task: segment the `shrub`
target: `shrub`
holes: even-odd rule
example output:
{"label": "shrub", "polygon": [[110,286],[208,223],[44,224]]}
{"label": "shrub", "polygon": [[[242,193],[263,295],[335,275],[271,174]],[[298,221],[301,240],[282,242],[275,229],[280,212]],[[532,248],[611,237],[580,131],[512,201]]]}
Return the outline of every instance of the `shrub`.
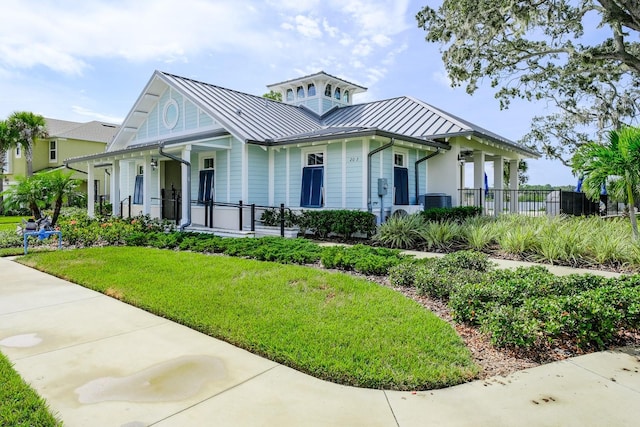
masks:
{"label": "shrub", "polygon": [[368,237],[374,234],[376,230],[376,217],[372,213],[352,210],[307,210],[302,212],[299,220],[300,228],[306,232],[311,232],[321,238],[326,238],[332,233],[348,239],[356,233],[362,234]]}
{"label": "shrub", "polygon": [[420,267],[413,260],[409,262],[403,262],[394,266],[389,269],[388,274],[388,278],[390,282],[393,286],[400,287],[410,287],[414,286],[416,274],[416,270]]}
{"label": "shrub", "polygon": [[351,247],[337,246],[325,247],[322,252],[321,261],[325,268],[334,268],[346,270],[353,270],[364,274],[379,275],[383,275],[387,274],[390,268],[400,263],[405,257],[399,251],[385,248],[376,248],[364,245],[356,245]]}
{"label": "shrub", "polygon": [[452,253],[448,254],[441,258],[437,259],[435,268],[443,268],[451,271],[453,270],[460,269],[473,270],[483,272],[493,269],[494,263],[490,261],[487,255],[483,253],[474,251],[457,251]]}
{"label": "shrub", "polygon": [[419,213],[406,216],[392,216],[384,223],[379,226],[377,233],[373,239],[377,242],[384,246],[392,248],[409,249],[414,249],[424,241],[424,234],[426,229],[426,225],[423,218]]}
{"label": "shrub", "polygon": [[[273,209],[268,209],[263,212],[260,219],[265,226],[281,226],[281,214],[280,209],[276,208],[271,208]],[[299,225],[300,219],[299,215],[289,209],[284,209],[285,228],[286,227],[290,228]]]}
{"label": "shrub", "polygon": [[427,295],[445,300],[450,298],[451,293],[460,287],[473,283],[477,283],[482,281],[483,276],[482,272],[462,269],[439,269],[436,262],[433,266],[422,266],[417,269],[415,273],[415,285],[419,294]]}
{"label": "shrub", "polygon": [[489,334],[492,344],[500,347],[513,346],[527,348],[533,346],[537,341],[539,337],[540,324],[536,319],[532,317],[530,311],[522,307],[502,306],[498,305],[482,319],[482,323],[481,327],[482,331]]}
{"label": "shrub", "polygon": [[482,213],[482,208],[474,206],[457,206],[459,207],[445,208],[434,208],[426,209],[421,213],[427,221],[438,222],[451,221],[461,223],[467,219],[478,216]]}

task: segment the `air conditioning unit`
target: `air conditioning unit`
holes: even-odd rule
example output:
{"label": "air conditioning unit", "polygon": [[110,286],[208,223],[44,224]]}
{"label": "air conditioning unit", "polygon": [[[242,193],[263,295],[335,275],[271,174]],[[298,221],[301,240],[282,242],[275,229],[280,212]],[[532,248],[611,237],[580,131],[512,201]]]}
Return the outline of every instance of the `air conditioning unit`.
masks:
{"label": "air conditioning unit", "polygon": [[391,216],[405,216],[420,212],[424,210],[424,207],[421,205],[394,205],[391,210]]}
{"label": "air conditioning unit", "polygon": [[451,200],[451,196],[444,193],[427,193],[419,196],[419,201],[424,205],[424,209],[439,208],[451,208],[452,205]]}

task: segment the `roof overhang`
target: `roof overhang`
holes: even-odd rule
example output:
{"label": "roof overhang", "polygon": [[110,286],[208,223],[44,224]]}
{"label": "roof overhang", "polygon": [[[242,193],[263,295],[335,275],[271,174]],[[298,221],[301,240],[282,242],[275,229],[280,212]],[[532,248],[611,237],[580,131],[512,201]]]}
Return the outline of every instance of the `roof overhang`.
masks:
{"label": "roof overhang", "polygon": [[158,141],[131,146],[124,149],[116,150],[84,156],[71,158],[64,161],[65,165],[69,164],[86,162],[103,159],[102,160],[116,157],[122,155],[143,152],[158,149],[162,143],[164,147],[168,146],[189,143],[195,143],[210,138],[215,138],[225,136],[230,136],[229,132],[221,130],[211,132],[207,132],[172,138],[169,138]]}
{"label": "roof overhang", "polygon": [[488,140],[499,145],[505,146],[507,148],[534,159],[539,159],[542,155],[535,150],[529,149],[529,148],[508,140],[495,137],[495,136],[486,134],[475,130],[466,131],[436,135],[431,135],[430,137],[435,140],[445,140],[456,137],[464,137],[468,138],[475,137],[480,140]]}
{"label": "roof overhang", "polygon": [[339,139],[366,137],[381,137],[405,141],[411,143],[437,149],[448,150],[451,148],[449,144],[429,139],[418,138],[386,131],[375,128],[356,128],[335,132],[328,132],[312,133],[276,139],[271,139],[263,141],[249,140],[245,140],[246,143],[264,146],[281,146],[304,143],[309,143],[334,140]]}

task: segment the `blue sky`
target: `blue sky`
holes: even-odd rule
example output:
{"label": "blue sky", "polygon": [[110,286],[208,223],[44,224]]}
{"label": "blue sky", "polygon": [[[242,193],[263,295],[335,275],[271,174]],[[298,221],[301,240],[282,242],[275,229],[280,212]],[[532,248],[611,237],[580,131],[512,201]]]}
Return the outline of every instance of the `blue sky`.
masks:
{"label": "blue sky", "polygon": [[[64,0],[4,0],[0,24],[0,120],[16,110],[32,111],[53,118],[76,121],[102,120],[118,123],[125,117],[155,69],[258,95],[267,92],[266,85],[323,70],[367,87],[369,91],[354,98],[356,103],[407,95],[417,98],[515,141],[527,133],[532,116],[545,114],[546,103],[513,102],[509,110],[501,111],[487,83],[471,97],[461,88],[451,89],[436,45],[424,41],[424,31],[416,27],[415,15],[425,3],[437,7],[439,0],[201,0],[93,0],[84,2]],[[530,160],[529,184],[573,185],[576,180],[559,161]]]}

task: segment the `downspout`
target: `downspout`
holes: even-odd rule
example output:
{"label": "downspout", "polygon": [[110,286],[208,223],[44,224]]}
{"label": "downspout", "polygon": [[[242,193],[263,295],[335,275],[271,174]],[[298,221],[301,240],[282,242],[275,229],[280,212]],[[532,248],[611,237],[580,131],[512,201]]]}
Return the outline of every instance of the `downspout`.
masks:
{"label": "downspout", "polygon": [[439,147],[436,152],[432,153],[431,153],[420,159],[416,161],[414,166],[415,180],[415,188],[416,204],[419,204],[419,176],[418,165],[423,162],[441,153],[441,151]]}
{"label": "downspout", "polygon": [[367,203],[368,213],[372,213],[371,187],[371,159],[373,155],[377,153],[393,146],[395,141],[392,137],[389,143],[375,149],[368,153],[367,166],[367,181],[368,185],[367,192]]}
{"label": "downspout", "polygon": [[164,142],[160,142],[159,147],[159,154],[163,156],[179,162],[187,166],[186,199],[183,191],[183,198],[182,202],[187,203],[188,209],[186,209],[187,215],[186,221],[180,225],[180,231],[185,231],[183,230],[191,224],[191,163],[181,158],[169,153],[163,152]]}

